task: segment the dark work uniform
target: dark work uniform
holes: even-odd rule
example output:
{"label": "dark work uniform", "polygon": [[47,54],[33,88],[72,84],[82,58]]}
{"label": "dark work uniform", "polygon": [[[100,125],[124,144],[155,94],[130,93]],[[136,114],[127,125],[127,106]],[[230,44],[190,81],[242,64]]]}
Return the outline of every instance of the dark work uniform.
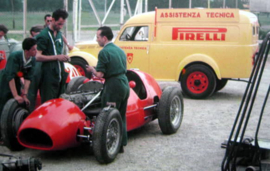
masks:
{"label": "dark work uniform", "polygon": [[[58,98],[65,90],[65,84],[68,73],[65,72],[64,63],[59,61],[49,61],[47,62],[38,62],[38,63],[35,69],[35,74],[32,85],[29,89],[29,99],[31,102],[35,101],[36,94],[38,89],[40,89],[41,101],[43,103],[51,99]],[[54,38],[54,32],[47,27],[45,27],[36,38],[37,40],[37,50],[42,51],[42,54],[47,56],[54,55],[58,55],[62,54],[63,44],[62,34],[59,30]],[[33,109],[33,106],[30,107]]]}
{"label": "dark work uniform", "polygon": [[33,68],[35,65],[35,58],[31,57],[28,61],[24,61],[24,55],[23,51],[17,51],[12,53],[11,53],[8,59],[5,69],[1,72],[0,77],[0,90],[1,88],[0,95],[0,119],[1,117],[2,111],[6,102],[13,97],[12,93],[9,86],[9,82],[13,79],[15,80],[15,85],[19,96],[21,93],[21,82],[20,77],[22,77],[27,80],[32,80],[33,74]]}
{"label": "dark work uniform", "polygon": [[119,111],[121,115],[123,122],[123,135],[122,144],[123,146],[127,145],[127,141],[126,118],[126,114],[127,102],[129,95],[129,87],[128,80],[125,74],[126,74],[126,56],[123,50],[121,49],[117,46],[112,43],[109,43],[105,45],[105,46],[99,53],[98,58],[98,62],[97,64],[96,71],[104,73],[105,82],[103,91],[101,96],[101,100],[102,106],[103,107],[107,106],[107,102],[111,102],[116,103],[116,107]]}

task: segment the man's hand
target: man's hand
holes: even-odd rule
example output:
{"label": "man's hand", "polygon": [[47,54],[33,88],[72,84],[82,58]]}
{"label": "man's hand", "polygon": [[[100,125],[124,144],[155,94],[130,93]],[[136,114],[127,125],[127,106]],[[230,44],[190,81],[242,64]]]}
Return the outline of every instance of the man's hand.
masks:
{"label": "man's hand", "polygon": [[99,78],[103,78],[104,74],[103,72],[97,72],[95,68],[91,66],[86,65],[86,69],[88,72],[92,72],[93,75]]}
{"label": "man's hand", "polygon": [[94,67],[87,65],[86,64],[86,69],[88,72],[92,72],[92,74],[95,70]]}
{"label": "man's hand", "polygon": [[18,95],[19,96],[15,96],[14,99],[20,104],[22,104],[24,101],[23,97],[22,97]]}
{"label": "man's hand", "polygon": [[30,106],[30,102],[28,98],[26,97],[28,96],[23,96],[23,99],[26,104],[27,108],[28,107]]}
{"label": "man's hand", "polygon": [[73,46],[69,45],[67,45],[69,51],[71,51],[73,48]]}
{"label": "man's hand", "polygon": [[68,55],[57,55],[56,57],[58,61],[65,62],[69,61],[69,59]]}

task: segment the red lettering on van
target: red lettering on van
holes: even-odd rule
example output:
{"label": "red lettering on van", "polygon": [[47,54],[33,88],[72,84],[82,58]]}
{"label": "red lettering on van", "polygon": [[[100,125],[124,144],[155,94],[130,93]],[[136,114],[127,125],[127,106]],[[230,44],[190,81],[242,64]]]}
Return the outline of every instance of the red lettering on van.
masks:
{"label": "red lettering on van", "polygon": [[174,27],[176,28],[172,28],[172,40],[184,40],[188,41],[192,40],[205,41],[225,41],[226,39],[226,35],[227,29],[225,28],[190,28]]}

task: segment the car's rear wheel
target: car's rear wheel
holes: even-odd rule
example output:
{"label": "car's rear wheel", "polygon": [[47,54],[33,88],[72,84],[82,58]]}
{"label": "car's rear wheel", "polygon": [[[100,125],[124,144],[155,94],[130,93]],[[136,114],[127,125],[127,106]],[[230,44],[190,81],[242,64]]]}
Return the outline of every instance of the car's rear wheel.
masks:
{"label": "car's rear wheel", "polygon": [[92,73],[87,71],[86,69],[86,65],[88,65],[88,63],[84,60],[80,58],[76,57],[72,57],[71,60],[71,62],[70,62],[78,71],[83,76],[87,76],[85,77],[90,78],[92,77]]}
{"label": "car's rear wheel", "polygon": [[181,86],[184,93],[186,95],[191,98],[196,99],[202,99],[212,95],[214,92],[216,88],[216,79],[215,75],[212,70],[208,67],[204,65],[199,64],[195,64],[186,68],[182,73],[180,83],[181,81]]}
{"label": "car's rear wheel", "polygon": [[116,157],[120,149],[120,148],[122,141],[122,121],[121,116],[118,110],[112,108],[107,110],[103,109],[98,116],[95,125],[93,135],[93,148],[94,154],[98,162],[103,163],[111,163]]}
{"label": "car's rear wheel", "polygon": [[176,132],[180,127],[182,122],[183,116],[183,107],[184,109],[183,102],[183,98],[181,93],[180,90],[174,87],[169,86],[169,87],[164,88],[158,107],[158,122],[160,127],[163,134],[172,134]]}
{"label": "car's rear wheel", "polygon": [[18,141],[17,136],[17,132],[19,128],[22,123],[26,118],[29,114],[29,111],[26,109],[24,104],[19,104],[15,99],[12,99],[8,100],[3,109],[1,117],[1,134],[3,139],[4,145],[8,147],[10,150],[15,151],[23,150],[24,148]]}
{"label": "car's rear wheel", "polygon": [[72,79],[71,80],[68,84],[65,92],[66,94],[70,94],[72,92],[77,91],[80,87],[81,86],[87,81],[90,80],[84,76],[79,76],[77,77],[76,77]]}
{"label": "car's rear wheel", "polygon": [[226,85],[228,81],[227,79],[220,79],[222,80],[217,79],[216,82],[217,83],[216,86],[215,92],[216,92],[224,88]]}

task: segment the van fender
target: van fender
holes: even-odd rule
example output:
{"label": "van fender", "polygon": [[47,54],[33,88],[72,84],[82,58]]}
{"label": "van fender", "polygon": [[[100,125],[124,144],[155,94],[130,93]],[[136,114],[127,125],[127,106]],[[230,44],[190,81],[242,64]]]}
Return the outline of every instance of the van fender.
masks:
{"label": "van fender", "polygon": [[193,55],[188,56],[182,60],[179,64],[177,68],[176,75],[177,76],[179,76],[175,79],[178,80],[180,79],[180,75],[183,69],[188,65],[194,63],[204,63],[208,65],[212,68],[216,75],[218,79],[222,79],[221,78],[220,70],[216,62],[211,57],[204,54],[191,54]]}
{"label": "van fender", "polygon": [[80,57],[85,60],[88,64],[88,65],[92,66],[96,66],[97,64],[97,57],[93,56],[92,54],[80,51],[70,51],[72,52],[67,55],[71,58],[78,57]]}

